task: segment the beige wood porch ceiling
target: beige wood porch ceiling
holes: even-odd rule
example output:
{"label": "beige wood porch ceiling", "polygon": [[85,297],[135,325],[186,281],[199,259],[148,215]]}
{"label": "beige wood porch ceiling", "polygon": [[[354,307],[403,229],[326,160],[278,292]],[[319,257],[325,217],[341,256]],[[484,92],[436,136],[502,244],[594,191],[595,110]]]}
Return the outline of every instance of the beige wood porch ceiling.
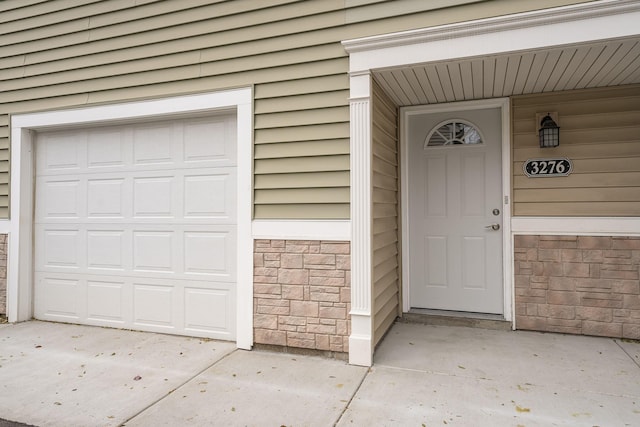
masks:
{"label": "beige wood porch ceiling", "polygon": [[527,94],[640,83],[640,37],[575,46],[571,46],[542,50],[417,65],[399,69],[378,70],[374,72],[375,78],[393,100],[401,106],[430,104]]}

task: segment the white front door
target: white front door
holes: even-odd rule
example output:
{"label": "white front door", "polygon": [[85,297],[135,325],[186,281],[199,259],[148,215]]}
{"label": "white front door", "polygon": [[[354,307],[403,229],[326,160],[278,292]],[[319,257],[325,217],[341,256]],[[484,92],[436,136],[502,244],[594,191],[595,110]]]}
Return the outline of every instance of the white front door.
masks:
{"label": "white front door", "polygon": [[44,132],[37,135],[36,156],[34,295],[34,313],[38,319],[234,340],[236,332],[236,242],[237,238],[236,187],[236,119],[233,114],[208,117]]}
{"label": "white front door", "polygon": [[499,314],[503,313],[502,231],[501,110],[497,108],[452,112],[415,114],[408,119],[408,150],[409,262],[409,290],[411,307],[445,310]]}

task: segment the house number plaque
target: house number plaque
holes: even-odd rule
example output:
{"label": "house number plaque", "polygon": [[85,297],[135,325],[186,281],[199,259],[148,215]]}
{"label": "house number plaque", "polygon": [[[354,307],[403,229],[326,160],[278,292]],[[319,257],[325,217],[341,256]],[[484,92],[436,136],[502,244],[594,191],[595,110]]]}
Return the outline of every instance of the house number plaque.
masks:
{"label": "house number plaque", "polygon": [[573,164],[568,158],[550,158],[548,159],[528,159],[523,166],[523,171],[527,177],[544,177],[567,176],[572,172]]}

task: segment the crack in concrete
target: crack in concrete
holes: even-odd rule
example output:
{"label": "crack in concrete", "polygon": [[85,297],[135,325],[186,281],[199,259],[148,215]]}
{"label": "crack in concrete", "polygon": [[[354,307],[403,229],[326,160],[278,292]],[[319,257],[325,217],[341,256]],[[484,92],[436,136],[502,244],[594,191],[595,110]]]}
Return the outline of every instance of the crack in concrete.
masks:
{"label": "crack in concrete", "polygon": [[222,357],[193,375],[169,391],[163,396],[157,399],[120,424],[119,423],[119,427],[123,427],[127,425],[127,423],[131,421],[142,414],[149,409],[156,405],[193,380],[214,366],[215,366],[227,358],[239,350],[236,348],[224,355]]}
{"label": "crack in concrete", "polygon": [[353,400],[354,399],[361,388],[365,380],[371,372],[372,367],[369,367],[366,371],[357,387],[355,389],[352,395],[347,403],[344,408],[339,415],[337,419],[333,425],[335,427],[339,424],[347,410],[348,410]]}
{"label": "crack in concrete", "polygon": [[621,346],[619,341],[617,340],[613,340],[620,349],[634,362],[634,364],[640,368],[640,360],[636,360],[623,346]]}

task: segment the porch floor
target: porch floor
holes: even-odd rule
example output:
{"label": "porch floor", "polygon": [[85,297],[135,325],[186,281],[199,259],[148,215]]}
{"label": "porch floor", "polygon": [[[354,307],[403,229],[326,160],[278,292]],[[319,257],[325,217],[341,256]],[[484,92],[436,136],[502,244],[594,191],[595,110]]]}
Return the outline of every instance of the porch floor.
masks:
{"label": "porch floor", "polygon": [[640,343],[601,338],[430,325],[396,323],[377,350],[372,369],[348,365],[344,361],[294,354],[236,350],[233,343],[130,331],[32,321],[14,325],[0,324],[0,426],[3,418],[39,426],[249,425],[254,426],[292,425],[317,426],[436,426],[640,426]]}
{"label": "porch floor", "polygon": [[473,328],[396,323],[376,351],[373,367],[341,420],[343,425],[421,425],[506,426],[625,426],[640,425],[640,344],[613,339],[518,331],[502,331]]}

